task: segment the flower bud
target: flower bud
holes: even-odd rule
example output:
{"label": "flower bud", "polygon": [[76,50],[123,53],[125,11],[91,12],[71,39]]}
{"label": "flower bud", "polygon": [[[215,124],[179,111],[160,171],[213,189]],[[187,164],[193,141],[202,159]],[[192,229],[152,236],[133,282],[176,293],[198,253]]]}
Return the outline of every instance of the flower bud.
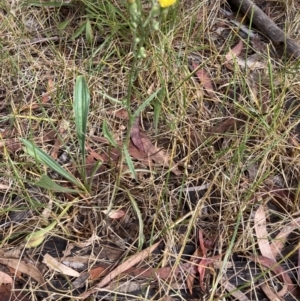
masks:
{"label": "flower bud", "polygon": [[145,58],[146,56],[146,52],[144,47],[140,47],[138,54],[138,56],[136,57],[141,58]]}
{"label": "flower bud", "polygon": [[154,31],[160,30],[159,29],[159,22],[156,20],[152,20],[152,27]]}
{"label": "flower bud", "polygon": [[160,8],[159,4],[153,4],[152,9],[151,7],[151,12],[153,15],[153,17],[157,17],[158,16],[160,12]]}

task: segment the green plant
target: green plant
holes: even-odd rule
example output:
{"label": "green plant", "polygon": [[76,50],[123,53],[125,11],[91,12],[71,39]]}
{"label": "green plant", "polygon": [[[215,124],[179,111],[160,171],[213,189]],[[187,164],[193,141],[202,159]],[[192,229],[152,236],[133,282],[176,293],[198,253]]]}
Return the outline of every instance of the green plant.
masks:
{"label": "green plant", "polygon": [[25,145],[27,153],[38,162],[43,164],[57,173],[77,187],[80,190],[66,188],[53,181],[48,175],[44,174],[35,185],[55,191],[66,192],[71,192],[90,191],[90,185],[86,178],[85,155],[85,146],[87,123],[90,101],[90,93],[85,78],[82,76],[77,76],[74,92],[74,110],[75,122],[77,137],[81,154],[81,162],[77,163],[82,167],[78,169],[81,176],[81,180],[79,180],[61,166],[50,156],[32,142],[22,138],[21,142]]}

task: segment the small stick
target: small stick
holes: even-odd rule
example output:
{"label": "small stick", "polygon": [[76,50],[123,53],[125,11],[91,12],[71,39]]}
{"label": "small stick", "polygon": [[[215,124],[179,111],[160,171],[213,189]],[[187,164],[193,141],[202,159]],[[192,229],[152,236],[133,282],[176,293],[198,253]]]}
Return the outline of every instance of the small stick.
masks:
{"label": "small stick", "polygon": [[[24,44],[20,44],[19,47],[24,47],[32,45],[46,42],[51,41],[58,41],[59,39],[58,35],[53,37],[41,38],[37,38],[32,40],[28,43]],[[11,50],[17,48],[15,47],[11,47],[9,48],[5,48],[5,50]]]}
{"label": "small stick", "polygon": [[283,45],[287,53],[292,56],[296,58],[300,58],[300,46],[298,43],[286,36],[284,32],[276,25],[274,21],[269,18],[265,13],[250,0],[228,0],[250,19],[252,20],[254,25],[263,33],[269,37],[275,45]]}

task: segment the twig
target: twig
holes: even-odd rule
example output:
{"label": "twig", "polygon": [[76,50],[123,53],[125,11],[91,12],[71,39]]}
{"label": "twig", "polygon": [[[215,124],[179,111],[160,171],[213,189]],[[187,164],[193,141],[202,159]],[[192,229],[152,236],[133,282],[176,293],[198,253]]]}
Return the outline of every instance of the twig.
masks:
{"label": "twig", "polygon": [[287,53],[292,56],[296,58],[300,58],[300,46],[298,43],[286,36],[284,32],[277,26],[273,20],[272,20],[259,8],[250,0],[229,0],[232,4],[239,8],[239,11],[245,14],[248,18],[252,20],[253,24],[263,33],[269,37],[275,45],[283,45]]}
{"label": "twig", "polygon": [[[51,41],[58,41],[60,38],[57,36],[53,36],[55,37],[40,38],[36,38],[32,40],[28,43],[18,45],[18,47],[26,47],[31,45],[38,44]],[[9,48],[5,48],[5,50],[11,50],[17,48],[15,47],[11,47]]]}

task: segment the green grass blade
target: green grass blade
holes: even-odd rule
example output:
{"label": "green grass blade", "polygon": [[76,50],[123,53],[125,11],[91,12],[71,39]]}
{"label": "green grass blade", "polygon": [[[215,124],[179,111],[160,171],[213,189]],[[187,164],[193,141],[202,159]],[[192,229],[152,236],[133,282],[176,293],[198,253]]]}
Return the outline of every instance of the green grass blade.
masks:
{"label": "green grass blade", "polygon": [[106,120],[104,120],[103,123],[102,127],[102,131],[104,136],[113,146],[118,148],[118,146],[111,133],[108,128],[108,126],[106,122]]}
{"label": "green grass blade", "polygon": [[107,98],[107,99],[112,101],[118,104],[123,106],[124,104],[124,102],[117,99],[113,97],[112,97],[105,93],[101,91],[96,91],[105,98]]}
{"label": "green grass blade", "polygon": [[162,88],[158,94],[157,98],[154,103],[153,105],[154,107],[154,126],[156,132],[158,128],[159,119],[161,111],[163,101],[166,94],[166,90]]}
{"label": "green grass blade", "polygon": [[130,200],[131,204],[138,219],[139,223],[139,237],[138,246],[138,250],[140,250],[142,249],[145,238],[144,233],[144,225],[142,215],[137,203],[136,202],[134,198],[128,190],[126,188],[126,191]]}
{"label": "green grass blade", "polygon": [[73,189],[67,188],[59,185],[51,179],[51,178],[44,174],[40,179],[39,181],[35,183],[35,185],[49,190],[57,192],[70,193],[79,193],[80,191]]}
{"label": "green grass blade", "polygon": [[136,180],[136,177],[137,179],[135,169],[131,158],[128,151],[128,148],[124,145],[123,149],[125,157],[125,160],[127,164],[130,171]]}
{"label": "green grass blade", "polygon": [[85,22],[81,24],[75,31],[71,38],[71,40],[73,40],[79,37],[84,31],[86,27],[86,22]]}
{"label": "green grass blade", "polygon": [[134,119],[136,119],[140,114],[150,103],[157,95],[161,90],[161,88],[160,88],[157,90],[148,97],[138,108],[134,113]]}
{"label": "green grass blade", "polygon": [[90,95],[88,87],[85,78],[82,76],[77,76],[76,81],[74,92],[74,104],[75,122],[76,130],[81,152],[83,163],[85,163],[85,143],[87,124],[89,110],[90,100]]}
{"label": "green grass blade", "polygon": [[26,146],[26,150],[29,155],[34,158],[39,162],[45,165],[61,175],[62,176],[77,186],[81,188],[82,186],[81,182],[68,172],[62,167],[51,157],[46,153],[35,145],[35,144],[30,141],[20,138],[21,142]]}

